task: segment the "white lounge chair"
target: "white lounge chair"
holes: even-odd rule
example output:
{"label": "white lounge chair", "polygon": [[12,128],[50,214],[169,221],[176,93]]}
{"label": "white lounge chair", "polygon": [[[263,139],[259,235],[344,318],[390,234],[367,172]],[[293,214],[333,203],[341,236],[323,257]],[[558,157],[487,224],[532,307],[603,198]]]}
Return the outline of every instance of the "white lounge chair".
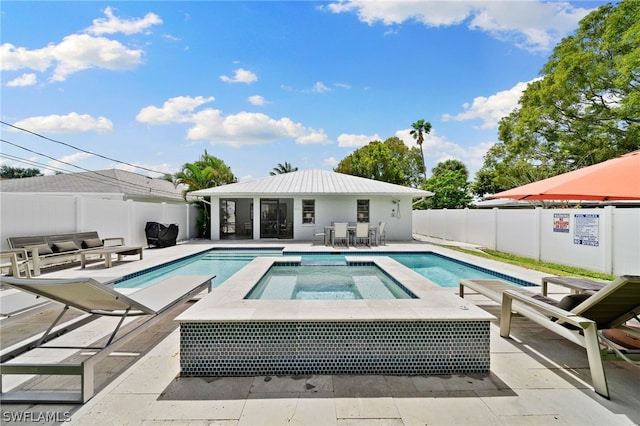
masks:
{"label": "white lounge chair", "polygon": [[[5,392],[0,388],[0,398],[3,403],[59,402],[66,403],[84,403],[94,395],[94,368],[95,364],[126,343],[177,307],[205,289],[211,291],[212,276],[174,276],[128,295],[118,292],[111,287],[89,278],[69,279],[24,279],[3,277],[0,282],[27,292],[62,303],[64,307],[61,314],[56,318],[42,336],[3,351],[0,360],[0,376],[12,374],[55,375],[71,375],[80,376],[81,385],[79,392],[21,392],[17,391]],[[109,337],[106,345],[83,361],[75,364],[64,363],[52,364],[20,363],[16,357],[36,347],[48,348],[40,345],[101,316],[113,316],[120,317],[115,329]],[[90,315],[73,324],[55,328],[62,316],[71,306]],[[148,319],[115,339],[125,318],[134,315],[147,315]]]}

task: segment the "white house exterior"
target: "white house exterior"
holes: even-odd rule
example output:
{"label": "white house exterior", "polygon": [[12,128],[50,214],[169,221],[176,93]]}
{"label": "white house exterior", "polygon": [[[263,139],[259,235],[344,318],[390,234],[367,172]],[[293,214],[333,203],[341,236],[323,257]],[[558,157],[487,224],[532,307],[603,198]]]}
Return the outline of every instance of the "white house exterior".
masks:
{"label": "white house exterior", "polygon": [[368,222],[376,225],[380,222],[386,222],[386,240],[407,241],[412,240],[412,199],[431,196],[431,192],[349,175],[320,170],[303,170],[191,192],[192,197],[210,197],[211,209],[211,240],[236,239],[263,240],[270,239],[312,240],[316,229],[321,229],[332,222]]}

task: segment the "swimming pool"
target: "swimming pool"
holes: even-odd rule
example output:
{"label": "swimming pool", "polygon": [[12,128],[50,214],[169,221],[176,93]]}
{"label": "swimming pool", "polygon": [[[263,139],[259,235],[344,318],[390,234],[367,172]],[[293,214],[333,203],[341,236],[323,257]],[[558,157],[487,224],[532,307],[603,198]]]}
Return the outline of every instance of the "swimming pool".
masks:
{"label": "swimming pool", "polygon": [[280,248],[275,249],[213,249],[131,275],[126,276],[115,282],[115,288],[140,288],[145,287],[172,275],[215,275],[213,282],[214,287],[219,286],[254,259],[260,257],[300,256],[302,264],[309,265],[346,265],[345,256],[361,255],[374,257],[379,256],[388,256],[442,287],[458,287],[460,279],[466,278],[479,279],[501,279],[522,286],[535,286],[535,284],[468,263],[430,252],[319,252],[315,253],[305,252],[285,252]]}
{"label": "swimming pool", "polygon": [[342,265],[272,266],[245,298],[247,299],[276,300],[327,300],[386,299],[402,299],[416,297],[374,264],[353,266]]}

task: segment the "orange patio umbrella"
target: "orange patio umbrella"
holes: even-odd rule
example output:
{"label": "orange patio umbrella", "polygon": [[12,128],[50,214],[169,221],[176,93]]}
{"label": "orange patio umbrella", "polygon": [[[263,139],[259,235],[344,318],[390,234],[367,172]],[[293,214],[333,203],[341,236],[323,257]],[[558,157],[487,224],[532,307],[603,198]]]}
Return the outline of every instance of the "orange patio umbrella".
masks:
{"label": "orange patio umbrella", "polygon": [[640,149],[607,161],[518,187],[491,195],[490,198],[507,198],[521,200],[594,200],[598,201],[619,200],[640,200]]}

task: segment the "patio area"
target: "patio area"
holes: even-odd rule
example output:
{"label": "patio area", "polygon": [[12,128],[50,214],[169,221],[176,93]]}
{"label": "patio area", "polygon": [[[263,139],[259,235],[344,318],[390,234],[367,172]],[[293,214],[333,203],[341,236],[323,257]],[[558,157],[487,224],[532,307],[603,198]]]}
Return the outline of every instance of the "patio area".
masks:
{"label": "patio area", "polygon": [[[640,369],[623,362],[609,362],[605,364],[612,400],[600,397],[592,390],[585,350],[527,320],[515,318],[511,339],[500,338],[497,322],[490,325],[490,373],[438,376],[324,375],[215,378],[211,377],[180,378],[179,333],[176,323],[169,319],[145,332],[141,338],[110,358],[101,368],[99,390],[93,399],[83,405],[2,405],[2,422],[6,424],[30,423],[35,419],[50,419],[40,424],[161,425],[165,424],[268,425],[298,424],[303,425],[412,425],[416,424],[469,425],[518,424],[631,425],[640,423]],[[210,241],[199,243],[187,243],[164,249],[145,250],[143,260],[117,263],[107,270],[102,262],[45,273],[43,277],[74,277],[89,276],[100,281],[105,281],[213,247]],[[421,241],[368,248],[350,248],[349,251],[432,251],[530,281],[539,283],[544,274],[463,254]],[[300,250],[326,251],[327,247],[300,242],[293,243],[279,242],[249,244],[245,242],[218,244],[214,247],[257,247],[274,246]],[[480,295],[467,295],[465,299],[499,318],[501,312],[498,305]],[[558,298],[567,293],[567,288],[549,284],[549,296]],[[3,342],[9,322],[19,317],[1,320]],[[39,307],[35,312],[45,315],[47,307]],[[33,328],[41,323],[24,319]],[[447,290],[456,293],[457,287]]]}

